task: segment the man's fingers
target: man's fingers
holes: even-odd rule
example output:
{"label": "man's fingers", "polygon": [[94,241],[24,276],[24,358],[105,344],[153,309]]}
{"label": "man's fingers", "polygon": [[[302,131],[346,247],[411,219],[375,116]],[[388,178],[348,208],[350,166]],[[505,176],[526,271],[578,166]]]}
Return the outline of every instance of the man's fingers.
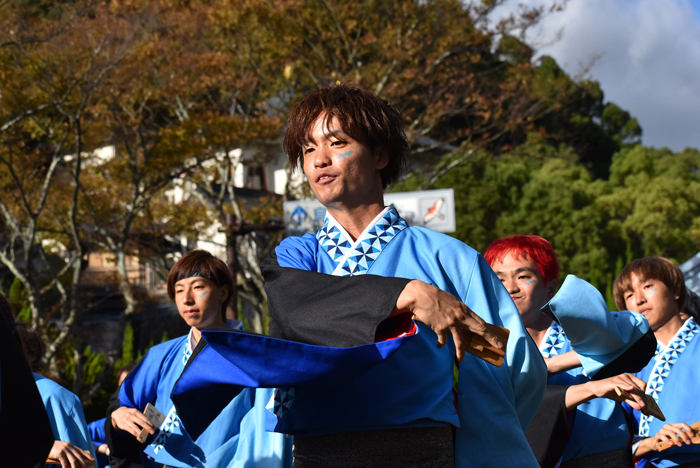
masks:
{"label": "man's fingers", "polygon": [[150,434],[154,434],[154,426],[146,416],[142,413],[137,410],[133,410],[130,415],[131,417],[131,422],[147,430]]}
{"label": "man's fingers", "polygon": [[674,445],[682,447],[684,442],[688,444],[692,443],[688,435],[684,431],[686,425],[687,427],[686,431],[693,431],[690,427],[683,423],[678,423],[674,424],[669,424],[664,426],[657,435],[657,439],[659,439],[663,442],[667,442],[669,445]]}
{"label": "man's fingers", "polygon": [[128,432],[138,438],[142,430],[142,427],[134,423],[129,423],[129,428]]}
{"label": "man's fingers", "polygon": [[438,340],[438,348],[442,348],[447,342],[447,334],[445,330],[440,330],[436,332]]}
{"label": "man's fingers", "polygon": [[489,325],[485,322],[485,332],[483,336],[491,345],[499,349],[503,349],[503,344],[491,329]]}
{"label": "man's fingers", "polygon": [[85,458],[84,454],[82,450],[72,445],[67,446],[69,458],[72,464],[76,468],[85,468]]}
{"label": "man's fingers", "polygon": [[643,392],[645,391],[646,387],[646,382],[643,380],[633,375],[628,374],[624,374],[632,381],[633,384]]}
{"label": "man's fingers", "polygon": [[142,413],[139,411],[134,409],[131,413],[132,420],[143,427],[147,426],[152,428],[153,426],[149,419]]}
{"label": "man's fingers", "polygon": [[634,400],[640,408],[640,412],[642,407],[646,406],[646,405],[643,398],[637,394],[636,393],[632,393],[633,398]]}
{"label": "man's fingers", "polygon": [[465,317],[461,320],[463,324],[467,326],[471,332],[482,337],[491,345],[499,349],[503,348],[503,345],[495,334],[490,328],[488,323],[468,308],[465,304],[461,303],[462,311]]}
{"label": "man's fingers", "polygon": [[465,350],[467,345],[466,339],[471,340],[471,337],[464,337],[456,327],[452,327],[450,330],[452,334],[456,349],[456,356],[459,362],[463,362],[465,354]]}
{"label": "man's fingers", "polygon": [[125,431],[134,436],[134,437],[138,437],[141,431],[141,427],[140,427],[136,424],[130,421],[126,421],[124,425],[124,427],[120,427],[120,429]]}
{"label": "man's fingers", "polygon": [[638,411],[640,411],[643,409],[633,400],[627,400],[626,402],[634,409]]}
{"label": "man's fingers", "polygon": [[[63,453],[62,462],[62,467],[71,468],[84,468],[84,466],[80,466],[79,462],[72,450],[72,446],[67,446]],[[65,465],[63,464],[65,459]]]}
{"label": "man's fingers", "polygon": [[70,468],[71,465],[69,459],[68,461],[68,456],[66,452],[65,451],[61,451],[58,455],[58,459],[62,468]]}
{"label": "man's fingers", "polygon": [[693,432],[693,429],[688,425],[684,423],[679,423],[674,425],[677,429],[676,433],[681,440],[688,445],[692,444],[692,440],[691,440],[690,436]]}

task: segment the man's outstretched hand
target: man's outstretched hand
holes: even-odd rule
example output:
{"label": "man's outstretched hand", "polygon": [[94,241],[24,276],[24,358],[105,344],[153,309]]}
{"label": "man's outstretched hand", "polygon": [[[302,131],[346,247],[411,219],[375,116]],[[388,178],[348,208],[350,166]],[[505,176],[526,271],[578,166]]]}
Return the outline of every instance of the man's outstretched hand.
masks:
{"label": "man's outstretched hand", "polygon": [[407,284],[398,299],[392,316],[404,313],[412,313],[414,319],[428,325],[438,336],[438,347],[444,346],[447,342],[448,333],[451,333],[456,347],[456,354],[459,361],[463,361],[466,349],[470,346],[475,335],[483,337],[488,343],[497,348],[501,349],[505,346],[494,333],[487,323],[453,295],[434,286],[418,280],[413,280]]}

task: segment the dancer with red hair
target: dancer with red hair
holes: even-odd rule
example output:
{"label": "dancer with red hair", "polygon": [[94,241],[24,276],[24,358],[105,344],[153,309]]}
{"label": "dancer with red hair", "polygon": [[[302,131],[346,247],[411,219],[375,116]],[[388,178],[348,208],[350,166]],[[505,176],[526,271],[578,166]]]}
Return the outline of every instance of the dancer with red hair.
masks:
{"label": "dancer with red hair", "polygon": [[[632,320],[609,320],[611,316],[600,293],[588,283],[570,275],[556,295],[559,275],[559,266],[555,251],[546,239],[531,235],[516,235],[494,241],[487,249],[484,255],[516,304],[525,326],[547,362],[550,376],[542,405],[526,434],[541,466],[581,467],[586,466],[633,467],[629,448],[630,430],[627,426],[624,410],[618,402],[624,400],[615,390],[621,388],[634,394],[629,404],[641,410],[644,382],[627,374],[613,375],[642,368],[653,353],[648,334],[650,328],[643,318],[628,312],[616,318]],[[566,326],[572,322],[569,311],[577,315],[574,327]],[[595,332],[600,332],[596,340],[587,339]],[[582,304],[581,295],[589,301]],[[646,351],[637,352],[642,346]]]}

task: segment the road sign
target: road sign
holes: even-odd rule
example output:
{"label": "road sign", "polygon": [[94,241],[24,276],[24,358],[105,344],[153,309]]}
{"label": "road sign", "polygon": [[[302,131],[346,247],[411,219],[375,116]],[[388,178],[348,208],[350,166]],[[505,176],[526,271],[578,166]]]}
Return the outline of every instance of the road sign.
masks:
{"label": "road sign", "polygon": [[[384,200],[387,205],[393,204],[401,216],[412,226],[422,226],[440,232],[454,232],[456,227],[453,189],[442,189],[437,190],[391,193],[384,194]],[[284,202],[284,221],[287,235],[301,236],[306,233],[316,233],[324,224],[326,209],[316,199],[306,201],[294,201]]]}

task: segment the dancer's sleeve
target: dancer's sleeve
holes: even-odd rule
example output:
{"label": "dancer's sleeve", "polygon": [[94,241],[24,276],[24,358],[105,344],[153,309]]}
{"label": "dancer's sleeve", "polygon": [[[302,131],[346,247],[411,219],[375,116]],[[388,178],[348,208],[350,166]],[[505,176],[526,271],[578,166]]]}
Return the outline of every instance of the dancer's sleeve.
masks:
{"label": "dancer's sleeve", "polygon": [[656,348],[656,340],[646,318],[641,314],[629,311],[611,312],[600,292],[595,287],[573,275],[568,275],[558,292],[542,310],[549,315],[561,325],[571,343],[573,350],[577,353],[585,375],[594,379],[601,379],[627,372],[639,372],[653,356]]}
{"label": "dancer's sleeve", "polygon": [[[338,277],[301,269],[313,265],[308,261],[291,261],[290,249],[284,249],[280,259],[285,259],[282,266],[278,260],[278,255],[273,251],[261,264],[271,319],[270,336],[287,340],[332,347],[351,347],[375,342],[378,328],[391,314],[401,293],[410,280],[404,278],[384,277],[373,275],[366,275],[351,277]],[[396,319],[395,327],[400,332],[411,326],[409,316],[406,321]]]}

